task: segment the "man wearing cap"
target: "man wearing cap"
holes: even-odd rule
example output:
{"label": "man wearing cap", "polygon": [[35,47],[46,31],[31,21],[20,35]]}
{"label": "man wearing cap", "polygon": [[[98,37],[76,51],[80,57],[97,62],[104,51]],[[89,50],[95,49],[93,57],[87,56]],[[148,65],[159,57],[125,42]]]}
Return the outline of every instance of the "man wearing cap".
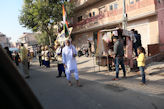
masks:
{"label": "man wearing cap", "polygon": [[119,65],[121,65],[123,72],[123,77],[126,78],[126,73],[124,63],[124,46],[123,48],[124,44],[122,38],[119,36],[115,36],[113,37],[114,45],[114,52],[115,64],[116,74],[116,78],[112,79],[114,80],[118,80],[119,78]]}
{"label": "man wearing cap", "polygon": [[71,80],[70,79],[71,73],[75,73],[74,74],[76,80],[76,84],[78,87],[82,87],[81,86],[79,83],[79,77],[78,73],[76,60],[75,57],[77,56],[77,52],[75,48],[71,43],[70,40],[67,39],[65,42],[65,47],[63,49],[62,54],[63,62],[65,69],[67,79],[70,86],[72,86]]}

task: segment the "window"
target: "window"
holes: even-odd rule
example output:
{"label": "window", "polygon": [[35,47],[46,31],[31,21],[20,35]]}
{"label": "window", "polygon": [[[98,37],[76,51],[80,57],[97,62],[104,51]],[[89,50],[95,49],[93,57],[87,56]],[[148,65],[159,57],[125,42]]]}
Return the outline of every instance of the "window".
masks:
{"label": "window", "polygon": [[134,0],[130,0],[130,4],[134,4]]}
{"label": "window", "polygon": [[118,4],[116,2],[114,5],[114,9],[118,9]]}
{"label": "window", "polygon": [[105,6],[101,7],[99,9],[99,14],[101,14],[106,11]]}
{"label": "window", "polygon": [[110,5],[109,8],[109,10],[113,10],[113,5]]}
{"label": "window", "polygon": [[92,15],[93,14],[89,13],[89,17],[92,17]]}
{"label": "window", "polygon": [[79,16],[78,18],[78,22],[82,21],[82,16]]}
{"label": "window", "polygon": [[158,2],[159,4],[161,0],[157,0]]}
{"label": "window", "polygon": [[136,2],[139,2],[141,0],[136,0]]}
{"label": "window", "polygon": [[93,12],[93,16],[95,16],[95,12]]}

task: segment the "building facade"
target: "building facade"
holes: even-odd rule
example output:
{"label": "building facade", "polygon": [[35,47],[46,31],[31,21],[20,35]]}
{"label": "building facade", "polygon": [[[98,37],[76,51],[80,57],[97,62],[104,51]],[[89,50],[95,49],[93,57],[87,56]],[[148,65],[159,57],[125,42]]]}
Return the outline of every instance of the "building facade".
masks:
{"label": "building facade", "polygon": [[19,41],[19,42],[24,44],[24,46],[32,52],[36,51],[38,43],[37,45],[37,41],[35,37],[35,33],[24,33],[20,36]]}
{"label": "building facade", "polygon": [[164,0],[157,0],[157,9],[158,17],[159,31],[159,40],[160,44],[159,45],[160,51],[164,51]]}
{"label": "building facade", "polygon": [[0,44],[3,48],[6,47],[10,47],[10,38],[9,38],[4,34],[0,32]]}
{"label": "building facade", "polygon": [[[99,30],[106,29],[110,29],[118,27],[122,27],[123,9],[123,0],[76,0],[77,5],[76,5],[74,21],[73,38],[73,42],[76,46],[78,48],[80,47],[87,42],[88,39],[92,41],[94,45],[96,45],[97,39],[97,33]],[[141,35],[142,43],[143,47],[147,49],[149,45],[156,44],[160,43],[159,42],[159,33],[158,18],[157,13],[156,0],[126,0],[126,9],[128,20],[127,29],[129,30],[133,29],[138,30],[138,31]]]}

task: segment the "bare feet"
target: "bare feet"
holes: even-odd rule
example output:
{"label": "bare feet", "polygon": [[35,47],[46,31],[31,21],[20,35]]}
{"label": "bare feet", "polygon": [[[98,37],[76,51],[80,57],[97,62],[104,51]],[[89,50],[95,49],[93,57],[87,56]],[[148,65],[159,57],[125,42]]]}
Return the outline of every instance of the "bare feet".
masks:
{"label": "bare feet", "polygon": [[68,84],[70,86],[72,86],[73,85],[70,80]]}
{"label": "bare feet", "polygon": [[116,81],[120,80],[118,78],[113,78],[112,80]]}
{"label": "bare feet", "polygon": [[77,80],[77,87],[82,87],[82,86],[79,82],[79,80]]}
{"label": "bare feet", "polygon": [[140,85],[146,85],[146,83],[140,82]]}

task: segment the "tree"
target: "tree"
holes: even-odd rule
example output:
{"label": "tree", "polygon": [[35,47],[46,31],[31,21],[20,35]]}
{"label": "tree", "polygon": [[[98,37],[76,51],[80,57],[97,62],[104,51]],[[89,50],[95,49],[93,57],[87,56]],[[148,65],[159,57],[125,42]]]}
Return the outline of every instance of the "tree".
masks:
{"label": "tree", "polygon": [[35,34],[35,36],[39,45],[48,45],[49,43],[49,38],[47,37],[47,33],[45,32],[41,33],[39,33]]}
{"label": "tree", "polygon": [[64,0],[24,0],[24,4],[22,9],[21,11],[21,15],[19,17],[20,24],[27,28],[32,30],[34,32],[42,32],[42,33],[47,35],[49,39],[49,42],[50,46],[52,42],[52,38],[54,39],[56,38],[56,34],[54,32],[54,25],[58,25],[58,23],[62,21],[62,5],[64,4],[66,9],[67,15],[67,16],[72,17],[73,13],[73,8],[74,6],[72,2],[68,2]]}

